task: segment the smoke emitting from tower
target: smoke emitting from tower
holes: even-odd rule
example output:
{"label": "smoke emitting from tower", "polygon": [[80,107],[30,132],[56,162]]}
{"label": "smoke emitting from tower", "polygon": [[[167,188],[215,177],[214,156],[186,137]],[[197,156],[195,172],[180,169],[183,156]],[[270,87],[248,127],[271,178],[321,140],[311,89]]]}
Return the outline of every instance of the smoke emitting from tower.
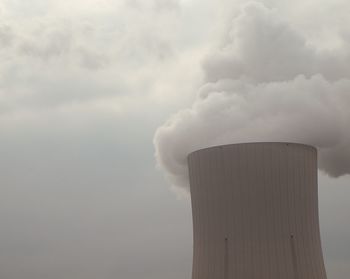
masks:
{"label": "smoke emitting from tower", "polygon": [[340,45],[330,51],[312,43],[312,40],[273,10],[257,2],[248,2],[234,19],[221,47],[207,56],[203,64],[205,79],[192,106],[175,114],[157,130],[154,140],[158,165],[164,170],[172,185],[187,192],[189,188],[186,156],[192,151],[209,146],[245,142],[268,141],[288,141],[309,144],[317,147],[319,154],[319,168],[334,177],[350,173],[350,131],[348,127],[350,118],[350,51],[348,38],[340,37]]}
{"label": "smoke emitting from tower", "polygon": [[230,278],[251,279],[267,278],[272,279],[326,279],[322,253],[319,228],[317,186],[317,152],[315,148],[306,145],[286,143],[249,143],[218,146],[192,152],[188,157],[190,184],[193,218],[194,242],[192,279]]}

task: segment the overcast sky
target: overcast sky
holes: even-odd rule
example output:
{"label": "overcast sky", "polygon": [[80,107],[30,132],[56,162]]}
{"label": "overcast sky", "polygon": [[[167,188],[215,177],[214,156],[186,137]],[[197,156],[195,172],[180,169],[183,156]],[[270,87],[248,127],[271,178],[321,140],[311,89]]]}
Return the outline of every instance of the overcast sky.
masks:
{"label": "overcast sky", "polygon": [[[173,181],[157,167],[153,138],[157,129],[173,115],[197,102],[199,89],[205,84],[225,78],[227,73],[235,69],[236,61],[246,62],[243,57],[220,52],[232,43],[227,35],[239,25],[237,18],[242,18],[242,5],[248,1],[174,0],[0,0],[0,271],[0,279],[137,279],[191,279],[192,229],[190,200],[172,189]],[[313,53],[325,57],[327,61],[317,58],[310,60],[316,66],[310,69],[297,65],[289,72],[261,78],[257,72],[241,73],[254,77],[248,81],[258,84],[266,78],[284,80],[293,71],[293,75],[304,74],[306,89],[313,74],[336,86],[339,79],[350,79],[349,69],[337,60],[350,57],[346,51],[350,38],[348,13],[350,5],[346,0],[293,1],[267,0],[253,3],[259,10],[273,13],[278,18],[265,26],[288,26],[284,44],[299,42],[301,37],[308,50],[295,48],[302,57],[311,49]],[[350,272],[350,223],[347,216],[350,211],[350,175],[333,178],[320,171],[319,182],[321,231],[328,278],[347,279]],[[276,65],[284,61],[285,53],[281,51],[270,57]],[[327,133],[319,132],[320,141],[332,142]],[[341,150],[349,151],[348,141],[343,141]],[[263,65],[260,60],[252,62],[252,68]],[[254,35],[247,42],[254,42],[259,32]],[[348,114],[342,114],[341,120],[346,122]],[[252,53],[261,53],[258,47]]]}

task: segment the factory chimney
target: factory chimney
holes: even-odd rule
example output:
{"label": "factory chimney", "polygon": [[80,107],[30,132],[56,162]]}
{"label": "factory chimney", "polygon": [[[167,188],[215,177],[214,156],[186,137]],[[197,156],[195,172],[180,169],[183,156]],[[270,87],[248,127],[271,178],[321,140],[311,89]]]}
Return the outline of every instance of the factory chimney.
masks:
{"label": "factory chimney", "polygon": [[291,143],[245,143],[211,147],[195,151],[188,156],[193,222],[194,245],[192,279],[326,279],[319,230],[317,174],[317,151],[313,146]]}

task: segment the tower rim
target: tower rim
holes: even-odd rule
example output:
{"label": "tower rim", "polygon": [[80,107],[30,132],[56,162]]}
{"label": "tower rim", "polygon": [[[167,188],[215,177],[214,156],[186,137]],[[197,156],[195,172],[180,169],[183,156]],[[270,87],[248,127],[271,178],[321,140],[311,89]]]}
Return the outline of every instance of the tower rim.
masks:
{"label": "tower rim", "polygon": [[214,145],[198,149],[191,152],[187,155],[187,159],[192,155],[196,153],[201,152],[208,150],[215,149],[225,148],[233,146],[252,145],[280,145],[293,146],[297,146],[305,148],[315,150],[313,151],[317,152],[317,148],[315,146],[308,144],[296,142],[292,142],[274,141],[265,141],[267,142],[261,141],[253,141],[251,142],[245,142],[233,143],[218,145]]}

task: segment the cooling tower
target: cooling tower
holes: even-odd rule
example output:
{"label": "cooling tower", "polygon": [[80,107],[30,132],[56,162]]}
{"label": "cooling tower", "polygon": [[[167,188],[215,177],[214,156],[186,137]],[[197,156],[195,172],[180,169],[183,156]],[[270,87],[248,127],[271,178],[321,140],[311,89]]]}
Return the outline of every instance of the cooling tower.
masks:
{"label": "cooling tower", "polygon": [[211,147],[193,152],[188,157],[193,219],[194,245],[192,279],[326,279],[319,230],[317,174],[317,152],[314,147],[300,144],[288,143],[245,143]]}

